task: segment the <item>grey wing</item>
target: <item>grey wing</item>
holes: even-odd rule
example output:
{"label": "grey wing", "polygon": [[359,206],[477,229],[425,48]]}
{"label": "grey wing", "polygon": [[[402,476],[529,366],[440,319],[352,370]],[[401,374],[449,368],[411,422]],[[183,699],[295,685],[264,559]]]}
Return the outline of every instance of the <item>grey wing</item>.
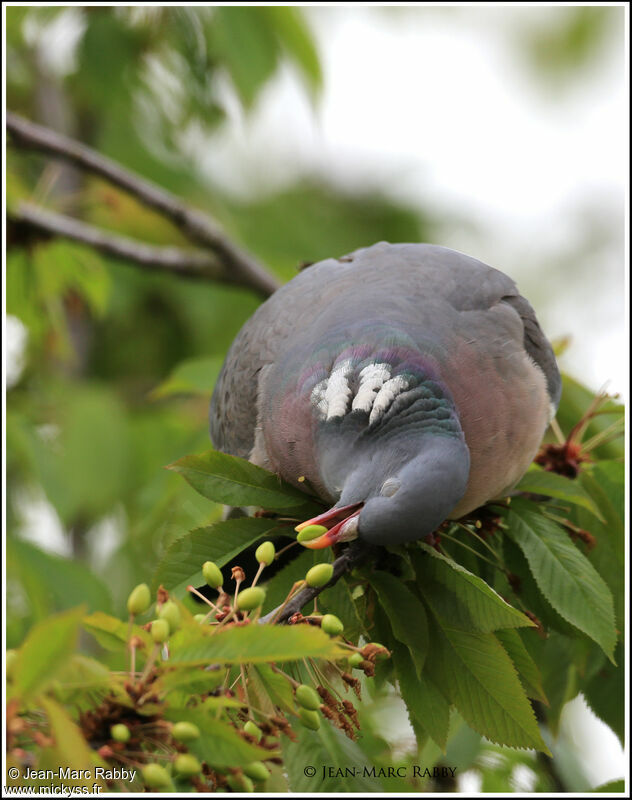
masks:
{"label": "grey wing", "polygon": [[258,380],[262,354],[243,328],[229,350],[216,384],[210,405],[209,422],[211,441],[218,450],[245,458],[249,456],[254,439],[256,420],[256,403]]}
{"label": "grey wing", "polygon": [[553,406],[557,410],[562,390],[562,382],[552,347],[541,329],[533,309],[528,301],[522,295],[517,294],[503,297],[502,300],[510,305],[519,315],[522,321],[524,330],[524,346],[527,353],[542,370],[546,378],[548,391]]}
{"label": "grey wing", "polygon": [[562,384],[553,349],[541,328],[531,305],[519,292],[514,281],[503,273],[468,256],[434,246],[425,246],[424,250],[430,262],[440,268],[445,260],[449,260],[451,271],[451,280],[443,283],[443,292],[454,307],[461,311],[490,309],[500,303],[506,303],[517,313],[522,323],[523,331],[523,345],[527,353],[544,374],[552,406],[557,409],[561,394]]}

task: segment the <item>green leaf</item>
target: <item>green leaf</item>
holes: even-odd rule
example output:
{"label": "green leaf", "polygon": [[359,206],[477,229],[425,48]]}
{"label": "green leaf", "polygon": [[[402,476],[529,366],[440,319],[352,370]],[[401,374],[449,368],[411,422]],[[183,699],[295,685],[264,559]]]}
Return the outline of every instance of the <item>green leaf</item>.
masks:
{"label": "green leaf", "polygon": [[595,714],[607,724],[616,733],[623,745],[625,734],[625,689],[626,683],[625,676],[623,644],[619,641],[616,651],[617,666],[607,662],[582,689],[584,695],[588,704]]}
{"label": "green leaf", "polygon": [[305,495],[283,482],[281,478],[243,459],[216,451],[210,450],[203,454],[186,456],[171,464],[167,468],[180,473],[194,489],[210,500],[234,506],[257,506],[273,509],[289,508],[303,504],[306,500]]}
{"label": "green leaf", "polygon": [[168,377],[151,392],[150,397],[156,399],[178,394],[192,394],[210,397],[222,365],[222,359],[218,357],[189,359],[178,364],[171,372]]}
{"label": "green leaf", "polygon": [[155,682],[156,690],[169,692],[186,687],[190,693],[206,693],[212,691],[220,686],[226,675],[226,669],[207,670],[198,666],[193,667],[180,667],[162,672]]}
{"label": "green leaf", "polygon": [[533,624],[527,616],[510,605],[483,580],[470,572],[453,560],[443,555],[421,541],[418,546],[425,552],[426,557],[413,552],[418,584],[433,584],[433,609],[451,625],[469,630],[475,629],[488,632],[504,628],[527,627]]}
{"label": "green leaf", "polygon": [[[469,726],[493,742],[511,747],[530,748],[548,752],[540,734],[534,714],[509,657],[493,634],[467,631],[447,627],[433,611],[433,618],[430,631],[432,646],[429,652],[426,668],[430,677],[449,702],[453,703]],[[432,608],[432,598],[424,592],[427,601]]]}
{"label": "green leaf", "polygon": [[39,701],[48,719],[50,733],[55,742],[54,747],[42,753],[45,763],[39,762],[38,768],[45,769],[50,766],[51,761],[55,762],[54,770],[58,771],[61,767],[77,771],[77,777],[69,776],[68,785],[78,787],[88,787],[92,793],[96,784],[103,790],[107,789],[102,780],[95,775],[95,766],[106,767],[106,765],[85,740],[80,729],[73,721],[63,707],[51,698],[41,697]]}
{"label": "green leaf", "polygon": [[424,673],[420,676],[417,672],[407,649],[398,644],[393,647],[392,656],[402,698],[406,704],[411,721],[417,723],[440,747],[445,752],[447,743],[449,724],[449,704],[428,675]]}
{"label": "green leaf", "polygon": [[38,618],[50,616],[51,611],[60,611],[85,603],[88,611],[97,610],[108,611],[111,605],[110,594],[104,583],[83,564],[45,552],[28,542],[12,537],[7,540],[7,557],[11,573],[20,579]]}
{"label": "green leaf", "polygon": [[428,626],[425,608],[415,595],[399,580],[394,576],[386,572],[376,570],[371,575],[370,583],[378,596],[379,603],[389,619],[392,631],[397,640],[406,645],[414,662],[417,675],[421,676],[429,644],[428,637]]}
{"label": "green leaf", "polygon": [[196,725],[200,731],[200,737],[187,742],[187,749],[201,760],[213,766],[244,766],[252,762],[270,758],[273,753],[249,742],[242,738],[232,726],[221,720],[217,719],[210,713],[196,709],[174,709],[165,710],[165,717],[173,722],[182,721],[190,722]]}
{"label": "green leaf", "polygon": [[284,712],[292,714],[296,713],[296,705],[291,686],[287,679],[272,670],[270,666],[266,664],[257,664],[259,665],[251,667],[257,674],[272,703],[281,708]]}
{"label": "green leaf", "polygon": [[[83,627],[96,638],[100,645],[108,650],[119,651],[127,646],[129,630],[129,624],[117,618],[98,611],[93,614],[85,617],[81,620]],[[132,635],[139,637],[143,642],[146,649],[152,649],[153,643],[150,634],[137,625],[132,625]]]}
{"label": "green leaf", "polygon": [[[283,757],[288,774],[291,793],[358,793],[362,795],[375,792],[382,792],[383,788],[379,781],[370,776],[371,770],[377,772],[378,768],[372,766],[356,744],[332,726],[324,719],[318,731],[308,730],[298,724],[293,725],[297,738],[296,743],[284,737],[282,741]],[[305,766],[315,766],[315,775],[310,775],[305,773]]]}
{"label": "green leaf", "polygon": [[517,491],[532,493],[559,499],[582,507],[593,513],[597,518],[603,521],[603,517],[594,501],[577,480],[572,480],[562,475],[543,470],[538,467],[534,467],[527,472],[516,487]]}
{"label": "green leaf", "polygon": [[577,640],[582,639],[594,647],[593,643],[573,631],[570,636],[561,634],[556,631],[551,631],[546,639],[535,637],[529,641],[529,650],[538,666],[542,676],[542,682],[549,705],[546,715],[548,728],[554,736],[558,735],[560,718],[564,705],[578,695],[580,689],[578,675],[578,669],[575,662]]}
{"label": "green leaf", "polygon": [[344,638],[355,642],[361,635],[365,634],[365,621],[358,613],[357,607],[352,597],[350,587],[344,575],[334,586],[330,587],[318,597],[319,606],[324,613],[332,613],[339,617],[344,625]]}
{"label": "green leaf", "polygon": [[23,700],[42,692],[75,651],[82,617],[85,611],[84,607],[57,614],[37,624],[30,632],[19,650],[14,670],[14,690]]}
{"label": "green leaf", "polygon": [[278,48],[274,35],[262,21],[261,9],[254,7],[233,6],[231,7],[217,7],[214,12],[213,25],[213,42],[219,56],[228,69],[232,80],[245,106],[251,106],[260,90],[277,68]]}
{"label": "green leaf", "polygon": [[612,594],[605,583],[588,560],[570,540],[568,535],[552,521],[531,510],[527,504],[515,501],[507,515],[507,535],[522,549],[534,578],[541,592],[561,616],[599,644],[612,661],[617,636],[615,626]]}
{"label": "green leaf", "polygon": [[593,792],[614,794],[619,793],[623,794],[625,791],[625,781],[623,778],[619,780],[613,780],[603,784],[601,784],[592,790]]}
{"label": "green leaf", "polygon": [[277,36],[288,53],[300,68],[310,85],[312,91],[318,91],[322,86],[322,73],[315,45],[305,21],[302,10],[291,6],[266,6],[265,11],[269,16]]}
{"label": "green leaf", "polygon": [[106,688],[110,681],[110,672],[108,668],[95,659],[79,654],[74,654],[57,674],[58,692],[62,690],[66,694],[92,689]]}
{"label": "green leaf", "polygon": [[50,398],[58,403],[58,418],[53,420],[60,427],[59,436],[50,441],[34,440],[38,476],[47,495],[64,522],[69,525],[78,524],[83,527],[102,516],[111,513],[113,507],[125,497],[130,479],[131,454],[127,413],[115,391],[95,386],[70,384],[65,392]]}
{"label": "green leaf", "polygon": [[510,629],[498,630],[495,635],[511,659],[516,669],[527,696],[548,705],[548,701],[542,686],[542,680],[539,669],[527,650],[518,631]]}
{"label": "green leaf", "polygon": [[176,647],[175,641],[170,661],[174,664],[181,663],[191,664],[230,663],[234,664],[297,660],[307,657],[334,659],[343,657],[348,651],[340,647],[326,634],[318,628],[303,625],[299,626],[287,627],[258,624],[251,624],[247,626],[210,633],[201,632],[197,637],[189,637]]}
{"label": "green leaf", "polygon": [[261,538],[279,532],[277,523],[271,519],[243,517],[218,522],[208,527],[197,529],[178,538],[169,546],[152,579],[153,590],[162,584],[169,591],[178,594],[184,591],[189,584],[196,586],[203,585],[202,566],[205,561],[210,560],[222,567],[246,548]]}

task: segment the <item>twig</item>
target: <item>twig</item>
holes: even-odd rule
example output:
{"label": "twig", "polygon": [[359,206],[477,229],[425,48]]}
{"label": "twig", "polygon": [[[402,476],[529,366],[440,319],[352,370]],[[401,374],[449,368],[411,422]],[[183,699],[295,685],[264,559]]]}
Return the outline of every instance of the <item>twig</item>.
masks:
{"label": "twig", "polygon": [[[295,595],[285,607],[274,622],[281,623],[287,621],[305,605],[319,595],[322,591],[333,586],[343,575],[365,559],[375,554],[376,549],[359,540],[354,540],[333,563],[333,574],[331,579],[324,587],[306,587]],[[279,609],[277,608],[258,620],[263,623],[273,620]]]}
{"label": "twig", "polygon": [[19,148],[38,151],[61,159],[102,177],[137,198],[140,202],[156,211],[168,219],[189,239],[214,252],[219,258],[225,269],[222,279],[250,287],[264,296],[270,296],[279,286],[279,282],[250,254],[236,245],[210,216],[187,205],[174,195],[79,142],[29,121],[12,112],[6,111],[6,126],[11,135],[11,144]]}
{"label": "twig", "polygon": [[174,247],[156,247],[125,237],[104,231],[88,224],[29,203],[21,203],[16,211],[10,212],[10,218],[19,224],[24,224],[48,234],[60,236],[86,244],[109,255],[131,261],[142,267],[162,270],[183,276],[217,280],[230,280],[231,275],[224,275],[224,269],[216,257],[202,252],[188,251]]}

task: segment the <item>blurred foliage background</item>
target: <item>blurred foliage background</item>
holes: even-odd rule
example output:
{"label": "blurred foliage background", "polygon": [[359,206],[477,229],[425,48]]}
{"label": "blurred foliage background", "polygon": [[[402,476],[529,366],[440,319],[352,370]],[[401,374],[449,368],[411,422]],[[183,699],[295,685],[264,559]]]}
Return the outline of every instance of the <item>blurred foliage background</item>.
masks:
{"label": "blurred foliage background", "polygon": [[[218,519],[221,509],[200,497],[178,476],[162,468],[184,454],[208,449],[207,412],[213,381],[229,343],[261,300],[249,290],[144,271],[67,240],[38,236],[16,225],[9,227],[6,272],[7,324],[19,346],[9,360],[7,407],[7,647],[18,645],[34,622],[84,601],[90,608],[121,613],[130,587],[149,578],[164,549],[182,532]],[[379,241],[438,241],[449,224],[467,228],[468,221],[397,199],[376,177],[370,189],[346,186],[313,169],[283,188],[260,186],[246,200],[199,169],[200,148],[211,147],[214,135],[230,136],[240,120],[269,100],[266,90],[281,68],[297,72],[317,116],[324,85],[322,65],[310,24],[310,10],[291,7],[10,7],[6,10],[7,108],[77,139],[207,211],[283,280],[291,279],[300,263],[343,253]],[[24,199],[149,243],[187,245],[175,227],[110,185],[75,168],[9,146],[7,150],[7,210]],[[604,49],[617,25],[617,8],[571,7],[550,26],[534,27],[512,45],[547,91],[572,91]],[[514,765],[490,749],[483,790],[505,791],[515,785]],[[459,758],[473,762],[466,740]],[[375,9],[375,25],[388,8]],[[265,163],[266,152],[249,155]]]}

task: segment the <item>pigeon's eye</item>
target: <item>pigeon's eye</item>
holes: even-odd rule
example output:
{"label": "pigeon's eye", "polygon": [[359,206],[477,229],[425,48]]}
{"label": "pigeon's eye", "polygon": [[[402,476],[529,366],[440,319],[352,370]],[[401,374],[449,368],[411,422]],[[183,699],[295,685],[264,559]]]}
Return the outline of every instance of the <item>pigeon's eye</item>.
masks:
{"label": "pigeon's eye", "polygon": [[384,483],[381,488],[380,493],[381,496],[392,497],[399,489],[401,484],[399,480],[392,478],[388,478]]}

